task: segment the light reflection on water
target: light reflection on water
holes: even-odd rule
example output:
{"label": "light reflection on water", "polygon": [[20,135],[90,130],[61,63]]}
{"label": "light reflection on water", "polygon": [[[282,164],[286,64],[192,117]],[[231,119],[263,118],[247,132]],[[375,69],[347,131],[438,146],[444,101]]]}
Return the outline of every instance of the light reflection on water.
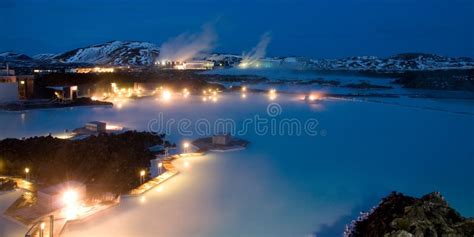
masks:
{"label": "light reflection on water", "polygon": [[[105,215],[92,221],[71,226],[64,236],[154,236],[158,234],[166,236],[304,236],[312,232],[332,233],[339,228],[341,233],[344,227],[355,214],[378,203],[379,199],[393,190],[419,195],[434,191],[441,191],[452,206],[466,216],[473,216],[474,182],[471,178],[474,151],[471,143],[474,139],[474,124],[471,116],[368,103],[341,101],[327,101],[311,106],[288,95],[279,95],[274,101],[282,106],[281,116],[300,119],[317,118],[326,136],[259,136],[251,131],[242,137],[252,142],[247,150],[229,153],[210,154],[204,159],[194,162],[179,175],[166,183],[166,187],[147,193],[143,199],[124,198],[122,205],[111,210]],[[162,112],[166,118],[210,119],[229,118],[241,121],[256,114],[265,115],[266,106],[270,103],[264,94],[256,95],[249,93],[244,101],[239,94],[221,96],[217,103],[203,102],[199,96],[163,104],[153,98],[129,101],[121,108],[84,108],[32,111],[25,113],[24,121],[19,113],[0,113],[2,137],[14,136],[18,137],[60,132],[78,127],[91,120],[102,120],[126,127],[146,130],[148,121]],[[177,143],[184,139],[174,132],[169,136]]]}

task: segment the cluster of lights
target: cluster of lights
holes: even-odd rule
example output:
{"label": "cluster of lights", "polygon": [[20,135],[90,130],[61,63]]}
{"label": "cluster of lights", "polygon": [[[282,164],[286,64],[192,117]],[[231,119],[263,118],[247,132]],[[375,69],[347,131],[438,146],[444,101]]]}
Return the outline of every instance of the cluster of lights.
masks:
{"label": "cluster of lights", "polygon": [[[175,93],[171,90],[160,86],[160,87],[156,89],[151,93],[154,94],[158,94],[159,96],[160,97],[156,100],[162,99],[161,100],[166,102],[172,100],[174,95],[180,93]],[[190,90],[186,89],[188,88],[183,88],[181,94],[183,98],[188,98],[191,94]]]}
{"label": "cluster of lights", "polygon": [[217,102],[218,98],[218,95],[219,91],[215,89],[209,89],[207,90],[203,90],[203,97],[202,99],[204,102],[209,101]]}
{"label": "cluster of lights", "polygon": [[129,98],[134,96],[138,97],[142,97],[143,95],[143,90],[139,88],[138,89],[132,88],[120,87],[115,83],[111,83],[111,91],[109,92],[105,92],[100,95],[95,95],[90,98],[93,100],[109,100],[114,102],[117,106],[120,110],[123,106],[123,105]]}
{"label": "cluster of lights", "polygon": [[137,96],[138,97],[142,96],[142,89],[138,88],[138,89],[131,88],[127,88],[123,87],[122,88],[118,87],[116,83],[111,83],[112,92],[110,93],[103,93],[103,95],[105,98],[110,97],[129,98],[133,96]]}

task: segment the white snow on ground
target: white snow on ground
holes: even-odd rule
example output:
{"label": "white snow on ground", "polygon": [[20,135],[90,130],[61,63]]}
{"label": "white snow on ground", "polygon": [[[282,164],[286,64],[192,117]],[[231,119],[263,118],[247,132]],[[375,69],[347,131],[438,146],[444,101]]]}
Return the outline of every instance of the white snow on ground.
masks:
{"label": "white snow on ground", "polygon": [[[316,105],[309,105],[300,101],[293,95],[279,95],[275,101],[281,106],[282,112],[276,119],[295,118],[302,121],[315,117],[319,122],[317,129],[326,136],[289,136],[257,135],[253,129],[241,137],[252,142],[248,149],[236,152],[211,154],[197,160],[192,160],[189,170],[178,164],[181,174],[165,183],[162,192],[155,189],[146,194],[143,202],[138,198],[125,198],[121,205],[86,223],[72,225],[63,236],[187,236],[306,236],[312,232],[327,233],[328,229],[344,230],[344,225],[363,211],[377,203],[381,197],[394,190],[417,196],[433,191],[440,191],[454,208],[466,216],[474,216],[474,195],[472,173],[474,148],[471,143],[474,138],[474,116],[423,109],[357,101],[326,100]],[[18,137],[60,132],[78,127],[91,120],[102,120],[127,127],[146,131],[148,122],[162,112],[164,119],[189,118],[192,122],[204,117],[212,121],[219,118],[233,118],[239,125],[246,118],[252,118],[257,115],[271,120],[266,114],[267,106],[270,102],[265,94],[249,94],[245,100],[237,94],[221,95],[218,103],[202,102],[200,98],[177,99],[170,104],[150,98],[124,103],[122,108],[80,108],[31,111],[23,114],[0,112],[0,129],[2,137]],[[170,138],[176,142],[192,139],[176,133],[174,126]],[[455,110],[472,108],[472,104],[456,105]]]}

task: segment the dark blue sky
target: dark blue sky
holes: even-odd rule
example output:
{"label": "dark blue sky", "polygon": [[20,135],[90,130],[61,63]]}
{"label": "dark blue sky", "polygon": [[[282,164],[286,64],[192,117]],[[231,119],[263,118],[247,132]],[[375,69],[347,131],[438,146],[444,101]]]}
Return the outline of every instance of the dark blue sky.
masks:
{"label": "dark blue sky", "polygon": [[271,31],[273,36],[267,53],[272,56],[293,55],[316,57],[337,57],[357,55],[367,55],[386,56],[402,52],[431,52],[451,56],[474,56],[474,0],[329,0],[325,1],[313,0],[181,0],[172,1],[146,0],[123,1],[101,0],[92,1],[86,0],[2,0],[0,4],[0,22],[4,23],[0,41],[0,52],[10,50],[28,54],[47,53],[56,53],[75,48],[112,40],[132,40],[149,41],[159,45],[164,41],[185,31],[198,31],[203,23],[213,22],[219,38],[216,51],[238,53],[253,47],[264,32]]}

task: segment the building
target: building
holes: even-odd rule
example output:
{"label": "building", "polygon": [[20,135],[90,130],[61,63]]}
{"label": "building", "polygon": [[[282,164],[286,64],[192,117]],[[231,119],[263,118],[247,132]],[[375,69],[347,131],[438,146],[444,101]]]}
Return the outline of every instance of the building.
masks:
{"label": "building", "polygon": [[205,60],[196,60],[184,62],[182,61],[170,61],[164,60],[162,61],[157,61],[155,64],[159,66],[160,68],[164,69],[185,70],[210,70],[214,68],[214,62]]}
{"label": "building", "polygon": [[116,70],[112,67],[83,67],[81,68],[69,68],[64,71],[67,73],[112,73]]}
{"label": "building", "polygon": [[73,139],[82,139],[90,136],[94,136],[99,134],[102,133],[119,133],[124,131],[126,130],[122,127],[111,125],[107,125],[107,123],[98,121],[93,121],[86,123],[85,126],[73,129],[72,131],[73,135]]}
{"label": "building", "polygon": [[104,122],[97,121],[94,121],[86,123],[85,128],[90,131],[95,132],[100,132],[98,133],[104,132],[104,134],[107,130],[106,129],[106,123]]}
{"label": "building", "polygon": [[212,144],[215,145],[225,145],[229,144],[231,140],[231,136],[228,134],[217,134],[212,137]]}
{"label": "building", "polygon": [[60,73],[64,71],[60,69],[53,69],[41,68],[37,68],[39,69],[35,69],[34,68],[33,73],[38,74],[45,74],[56,73]]}
{"label": "building", "polygon": [[186,70],[209,70],[213,69],[214,65],[214,63],[210,61],[200,60],[202,61],[193,61],[187,62],[183,64],[183,69]]}
{"label": "building", "polygon": [[47,89],[51,90],[54,94],[57,99],[64,100],[75,100],[78,96],[78,87],[76,86],[50,86],[52,87],[47,87]]}
{"label": "building", "polygon": [[8,64],[6,68],[7,69],[0,69],[0,102],[7,102],[16,101],[19,99],[18,94],[18,89],[17,78],[14,70],[9,69]]}
{"label": "building", "polygon": [[[49,210],[53,210],[58,209],[63,207],[67,204],[66,201],[76,201],[78,202],[86,198],[86,188],[85,184],[75,181],[68,181],[43,189],[39,190],[37,194],[37,198],[38,204],[48,209]],[[75,200],[65,200],[66,198],[71,199]],[[70,197],[66,197],[67,194]]]}
{"label": "building", "polygon": [[0,69],[0,82],[16,82],[16,78],[15,71],[11,69],[9,69],[8,64],[6,68],[7,69]]}
{"label": "building", "polygon": [[32,75],[19,75],[17,76],[18,86],[18,94],[20,99],[25,100],[33,98],[34,96],[35,91],[34,90],[35,87],[34,82],[34,76]]}

